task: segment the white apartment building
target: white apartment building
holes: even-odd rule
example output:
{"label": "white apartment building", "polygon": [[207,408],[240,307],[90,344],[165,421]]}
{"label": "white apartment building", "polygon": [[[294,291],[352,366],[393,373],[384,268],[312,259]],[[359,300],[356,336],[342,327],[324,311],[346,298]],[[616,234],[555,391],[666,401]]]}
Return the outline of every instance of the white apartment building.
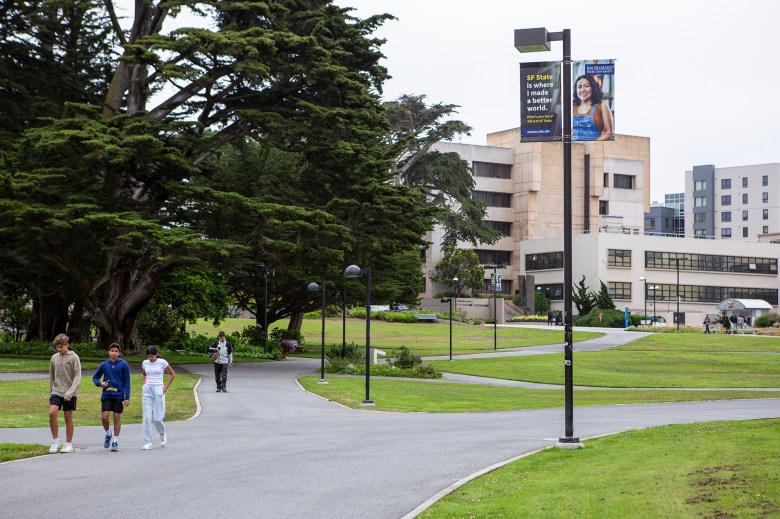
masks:
{"label": "white apartment building", "polygon": [[686,209],[685,234],[690,237],[757,241],[763,235],[780,232],[780,163],[768,164],[717,168],[712,165],[695,166],[685,173],[685,205]]}

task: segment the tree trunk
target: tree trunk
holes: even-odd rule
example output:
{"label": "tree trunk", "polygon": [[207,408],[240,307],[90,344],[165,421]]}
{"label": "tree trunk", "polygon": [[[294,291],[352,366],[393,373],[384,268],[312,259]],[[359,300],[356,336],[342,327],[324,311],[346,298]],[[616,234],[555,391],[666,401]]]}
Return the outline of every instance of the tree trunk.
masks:
{"label": "tree trunk", "polygon": [[303,313],[299,311],[291,313],[289,322],[288,326],[288,330],[294,330],[300,332],[302,324],[303,317]]}
{"label": "tree trunk", "polygon": [[65,333],[68,321],[68,311],[69,305],[63,296],[54,294],[48,295],[40,293],[33,301],[34,322],[28,335],[28,340],[38,339],[44,341],[51,341],[58,333]]}
{"label": "tree trunk", "polygon": [[76,302],[73,307],[73,309],[70,313],[70,317],[68,323],[68,332],[67,332],[71,342],[76,342],[83,343],[92,341],[91,326],[88,320],[85,319],[84,311],[84,304],[81,302]]}

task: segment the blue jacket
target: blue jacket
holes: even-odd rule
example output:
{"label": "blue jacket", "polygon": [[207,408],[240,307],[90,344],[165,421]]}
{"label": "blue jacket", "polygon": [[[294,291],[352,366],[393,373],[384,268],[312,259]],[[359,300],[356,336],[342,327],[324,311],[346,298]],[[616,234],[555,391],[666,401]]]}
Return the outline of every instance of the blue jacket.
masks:
{"label": "blue jacket", "polygon": [[130,399],[130,372],[128,363],[120,357],[115,362],[110,359],[102,362],[93,376],[93,381],[96,386],[100,386],[101,382],[101,375],[104,380],[109,381],[109,385],[103,389],[101,400],[106,399],[114,399],[122,401]]}

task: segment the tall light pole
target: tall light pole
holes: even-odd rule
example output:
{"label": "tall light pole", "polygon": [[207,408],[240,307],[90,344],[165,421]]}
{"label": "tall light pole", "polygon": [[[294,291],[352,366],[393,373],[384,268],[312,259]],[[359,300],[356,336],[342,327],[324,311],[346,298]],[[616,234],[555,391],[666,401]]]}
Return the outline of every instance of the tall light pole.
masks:
{"label": "tall light pole", "polygon": [[504,268],[504,265],[485,265],[484,268],[493,269],[493,285],[494,313],[494,351],[497,350],[497,323],[498,319],[497,312],[497,294],[499,287],[499,281],[497,275],[497,268]]}
{"label": "tall light pole", "polygon": [[644,315],[646,320],[647,318],[647,281],[646,277],[643,276],[639,278],[639,280],[644,282],[644,290],[643,294],[644,304]]}
{"label": "tall light pole", "polygon": [[267,346],[268,336],[268,277],[275,277],[275,268],[270,269],[262,262],[259,267],[260,274],[264,279],[264,293],[263,316],[264,321],[263,328],[263,344],[264,350]]}
{"label": "tall light pole", "polygon": [[679,265],[680,261],[686,261],[686,258],[682,258],[677,254],[673,259],[676,264],[676,314],[675,318],[676,326],[676,333],[679,333],[680,309],[680,295],[679,291],[680,283],[680,274]]}
{"label": "tall light pole", "polygon": [[572,100],[571,89],[571,33],[569,29],[558,32],[548,33],[547,28],[534,28],[530,29],[515,29],[514,34],[514,41],[516,49],[521,52],[549,51],[551,41],[563,41],[563,67],[562,94],[563,102],[561,108],[563,119],[562,137],[563,143],[563,165],[564,201],[563,205],[564,221],[564,319],[565,333],[564,356],[565,386],[565,436],[559,439],[558,446],[566,448],[578,448],[583,446],[579,439],[573,436],[573,363],[572,304],[572,186],[572,113],[571,104]]}
{"label": "tall light pole", "polygon": [[350,265],[345,270],[344,275],[348,278],[354,278],[361,277],[365,272],[367,281],[366,298],[366,335],[365,358],[365,400],[359,405],[366,406],[373,406],[374,402],[370,398],[370,329],[371,307],[371,267],[367,267],[362,269],[356,265]]}
{"label": "tall light pole", "polygon": [[440,300],[444,303],[447,302],[449,303],[449,360],[452,361],[453,350],[452,345],[452,323],[453,301],[454,298],[445,297]]}
{"label": "tall light pole", "polygon": [[312,282],[307,285],[307,292],[313,292],[322,291],[322,324],[321,357],[321,378],[318,384],[325,384],[329,383],[325,379],[325,356],[324,352],[325,346],[325,325],[326,303],[326,288],[325,284],[319,284]]}
{"label": "tall light pole", "polygon": [[454,293],[454,297],[455,301],[454,302],[454,306],[455,310],[457,310],[457,306],[458,288],[458,284],[459,280],[458,277],[453,277],[452,281],[453,285],[455,288]]}
{"label": "tall light pole", "polygon": [[648,288],[653,291],[653,315],[651,320],[651,324],[653,324],[656,316],[656,292],[659,287],[656,285],[654,285]]}

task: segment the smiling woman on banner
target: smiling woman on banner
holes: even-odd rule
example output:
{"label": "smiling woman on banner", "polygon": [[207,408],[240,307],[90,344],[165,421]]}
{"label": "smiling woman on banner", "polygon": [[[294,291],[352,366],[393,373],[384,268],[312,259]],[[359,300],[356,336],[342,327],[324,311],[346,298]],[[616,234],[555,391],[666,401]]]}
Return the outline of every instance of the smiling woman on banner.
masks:
{"label": "smiling woman on banner", "polygon": [[573,97],[572,120],[572,141],[614,140],[612,111],[603,100],[602,90],[595,77],[588,75],[580,75],[575,82],[575,91]]}

